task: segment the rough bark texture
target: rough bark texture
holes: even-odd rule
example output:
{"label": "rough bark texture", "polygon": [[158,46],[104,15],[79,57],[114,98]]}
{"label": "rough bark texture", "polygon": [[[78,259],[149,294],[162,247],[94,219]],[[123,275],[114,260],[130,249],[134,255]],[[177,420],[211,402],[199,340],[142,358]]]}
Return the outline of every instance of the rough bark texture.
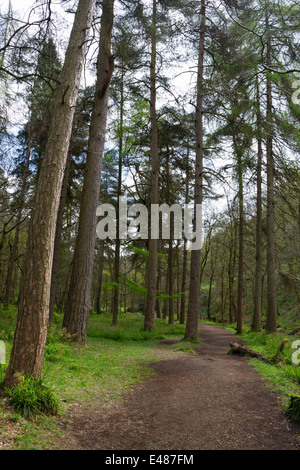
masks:
{"label": "rough bark texture", "polygon": [[103,5],[97,72],[97,80],[91,121],[87,157],[80,211],[78,234],[76,240],[70,283],[62,329],[76,341],[82,342],[86,341],[86,331],[91,299],[91,288],[93,268],[95,254],[96,232],[97,217],[96,212],[99,202],[101,173],[106,127],[108,103],[108,93],[110,80],[113,72],[113,58],[111,52],[111,35],[113,24],[113,0],[104,0]]}
{"label": "rough bark texture", "polygon": [[24,267],[16,329],[12,351],[3,386],[14,385],[18,380],[20,375],[40,377],[42,369],[49,314],[49,308],[51,277],[56,221],[72,126],[88,35],[95,3],[95,0],[80,0],[78,6],[61,76],[61,82],[55,92],[54,103],[51,119],[51,124],[42,167],[37,186],[35,201],[31,217]]}
{"label": "rough bark texture", "polygon": [[257,133],[258,131],[257,142],[258,147],[257,154],[257,196],[256,209],[257,216],[256,225],[256,256],[255,279],[254,307],[254,311],[252,325],[252,330],[257,332],[261,331],[262,303],[262,173],[261,175],[262,167],[262,135],[261,137],[262,122],[260,110],[260,100],[259,85],[257,80]]}
{"label": "rough bark texture", "polygon": [[[274,185],[274,168],[273,139],[273,132],[272,93],[272,83],[269,75],[267,73],[267,299],[268,303],[267,312],[266,330],[270,333],[273,333],[277,331],[277,310],[276,287],[276,268],[275,245],[275,208]],[[267,46],[267,65],[271,67],[271,43],[269,27],[269,16],[268,5],[266,11]]]}
{"label": "rough bark texture", "polygon": [[100,303],[102,288],[103,270],[104,250],[104,241],[100,240],[99,252],[98,273],[98,282],[96,295],[95,308],[97,314],[101,314],[101,301]]}
{"label": "rough bark texture", "polygon": [[49,321],[52,322],[53,318],[55,304],[56,294],[56,287],[58,272],[61,240],[62,230],[63,228],[64,212],[67,194],[69,177],[71,162],[71,148],[69,148],[68,155],[64,176],[61,193],[60,202],[57,219],[55,239],[54,246],[54,250],[52,270],[51,281],[50,301],[49,310]]}
{"label": "rough bark texture", "polygon": [[[151,47],[152,47],[151,54],[150,77],[150,110],[151,132],[151,191],[150,200],[151,204],[158,204],[158,190],[159,168],[158,143],[158,134],[156,108],[156,5],[156,0],[153,0],[153,11],[152,24]],[[152,330],[154,327],[154,319],[156,300],[156,286],[157,264],[157,240],[150,237],[149,246],[149,254],[147,280],[147,295],[145,313],[144,330]]]}
{"label": "rough bark texture", "polygon": [[[199,51],[198,66],[197,95],[196,126],[196,154],[195,177],[195,182],[194,201],[195,207],[202,204],[202,183],[203,161],[203,98],[204,52],[206,21],[206,7],[205,0],[201,0],[201,25]],[[190,339],[196,339],[198,331],[198,316],[200,293],[200,281],[201,259],[201,249],[197,250],[192,250],[191,255],[190,287],[189,292],[189,299],[186,325],[185,338]]]}
{"label": "rough bark texture", "polygon": [[281,343],[276,353],[273,357],[270,358],[265,355],[243,345],[241,345],[235,342],[230,342],[231,353],[234,354],[251,357],[259,359],[272,364],[277,364],[280,360],[280,356],[288,340],[284,339]]}
{"label": "rough bark texture", "polygon": [[244,260],[244,205],[243,182],[243,169],[242,156],[239,149],[237,152],[237,163],[238,169],[239,189],[238,193],[239,201],[239,241],[238,276],[238,284],[237,307],[237,333],[242,335],[243,325],[243,282]]}
{"label": "rough bark texture", "polygon": [[[185,294],[187,287],[187,265],[188,259],[187,242],[184,237],[183,253],[182,270],[182,279],[181,290],[182,294],[180,302],[180,324],[185,324],[186,305],[187,297]],[[190,161],[189,160],[189,141],[188,143],[187,153],[186,160],[186,168],[185,191],[185,204],[188,205],[189,203],[189,185],[190,181],[189,168]]]}
{"label": "rough bark texture", "polygon": [[230,345],[231,350],[232,354],[247,356],[260,359],[264,361],[269,362],[269,358],[268,357],[264,355],[245,346],[239,344],[235,342],[231,342]]}
{"label": "rough bark texture", "polygon": [[[117,222],[116,225],[116,239],[115,250],[114,273],[114,280],[115,286],[113,292],[112,306],[113,322],[114,325],[117,325],[118,319],[119,304],[119,300],[120,264],[120,225],[119,218],[120,214],[119,205],[117,202],[116,213]],[[118,200],[121,196],[122,186],[122,170],[123,156],[122,158],[123,150],[123,132],[124,98],[124,73],[125,75],[124,68],[122,70],[120,88],[120,113],[119,136],[119,150],[118,173],[117,194]]]}

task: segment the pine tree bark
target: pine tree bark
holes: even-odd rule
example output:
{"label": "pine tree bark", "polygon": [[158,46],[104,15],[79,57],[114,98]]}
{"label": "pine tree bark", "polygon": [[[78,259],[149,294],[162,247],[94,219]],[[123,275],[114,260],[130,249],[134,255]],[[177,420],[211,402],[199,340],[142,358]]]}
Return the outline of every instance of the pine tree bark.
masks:
{"label": "pine tree bark", "polygon": [[[201,0],[201,21],[198,66],[197,93],[196,126],[196,154],[195,177],[195,188],[194,193],[195,215],[196,213],[196,205],[202,205],[202,183],[203,161],[203,91],[205,40],[206,20],[206,5],[205,0]],[[186,325],[185,336],[186,339],[197,339],[198,329],[198,314],[200,299],[201,249],[197,250],[192,250],[191,255],[190,287],[189,292],[189,299]]]}
{"label": "pine tree bark", "polygon": [[64,216],[64,212],[66,201],[68,186],[69,176],[71,164],[71,145],[70,143],[68,154],[64,175],[62,186],[60,201],[57,219],[56,228],[54,247],[53,261],[51,279],[50,301],[49,310],[49,322],[51,323],[53,320],[54,311],[56,294],[56,286],[58,273],[59,263],[59,259],[62,233]]}
{"label": "pine tree bark", "polygon": [[[169,245],[168,250],[168,280],[169,278],[168,293],[169,298],[168,301],[169,305],[168,309],[169,317],[168,321],[170,325],[174,323],[174,297],[173,299],[174,291],[174,258],[173,239],[174,215],[171,211],[170,216],[170,237],[168,245]],[[167,198],[166,200],[168,205],[170,206],[171,179],[170,176],[170,150],[171,149],[167,148],[166,163],[166,190]]]}
{"label": "pine tree bark", "polygon": [[[276,286],[276,271],[275,226],[275,207],[274,184],[274,172],[275,168],[274,164],[273,143],[273,135],[274,129],[272,103],[272,82],[269,74],[267,71],[267,98],[266,96],[267,102],[267,300],[268,304],[267,308],[266,331],[269,333],[273,333],[277,331],[277,309]],[[266,14],[266,29],[267,35],[266,58],[267,66],[271,67],[271,40],[269,20],[269,4],[267,1]]]}
{"label": "pine tree bark", "polygon": [[[156,34],[157,12],[157,0],[153,0],[152,7],[152,21],[151,44],[150,84],[150,110],[151,132],[151,183],[150,204],[158,204],[159,174],[158,136],[158,132],[156,108]],[[153,239],[151,235],[149,242],[149,254],[147,276],[147,295],[145,311],[144,328],[146,330],[154,330],[154,320],[156,300],[156,292],[157,260],[157,239]]]}
{"label": "pine tree bark", "polygon": [[116,237],[115,252],[114,275],[114,279],[115,287],[114,285],[112,304],[113,324],[117,325],[118,320],[119,300],[120,265],[120,225],[119,218],[120,214],[119,205],[118,201],[121,196],[122,186],[122,164],[123,160],[122,156],[123,152],[123,131],[124,109],[124,68],[122,68],[120,88],[121,99],[120,100],[120,112],[119,135],[119,150],[118,171],[117,196],[116,219]]}
{"label": "pine tree bark", "polygon": [[239,246],[238,269],[238,281],[237,304],[237,333],[242,335],[243,329],[243,286],[244,264],[244,205],[243,182],[243,168],[242,157],[239,150],[237,150],[237,161],[238,171],[239,189],[238,193],[239,203]]}
{"label": "pine tree bark", "polygon": [[93,267],[94,263],[96,238],[96,227],[97,221],[96,212],[99,202],[101,172],[105,138],[108,104],[108,96],[109,86],[113,71],[113,57],[111,53],[111,36],[113,24],[113,14],[114,0],[104,0],[101,21],[96,87],[92,112],[84,182],[80,210],[79,224],[74,253],[70,283],[63,322],[63,329],[74,341],[85,342],[87,325],[90,308]]}
{"label": "pine tree bark", "polygon": [[262,119],[260,109],[260,99],[259,84],[257,79],[257,189],[256,212],[257,216],[256,225],[256,254],[255,277],[254,300],[254,310],[252,322],[252,331],[258,332],[261,331],[262,303],[262,152]]}
{"label": "pine tree bark", "polygon": [[34,376],[38,378],[41,376],[49,316],[49,305],[53,254],[56,222],[62,184],[71,134],[75,107],[77,99],[88,36],[95,4],[95,0],[80,0],[77,9],[61,76],[61,81],[55,92],[50,128],[45,153],[36,191],[35,201],[31,216],[23,273],[16,329],[10,359],[4,381],[4,386],[15,385],[21,376]]}
{"label": "pine tree bark", "polygon": [[[157,281],[156,290],[157,292],[161,291],[161,257],[159,257],[157,261]],[[159,299],[156,299],[156,306],[155,308],[156,312],[156,316],[157,318],[161,318],[161,303]],[[161,240],[158,240],[158,251],[160,254],[161,250]]]}
{"label": "pine tree bark", "polygon": [[[182,294],[180,302],[180,324],[185,324],[186,302],[187,298],[185,294],[187,287],[187,278],[186,274],[187,270],[188,252],[187,247],[187,242],[184,237],[183,253],[182,272],[182,279],[181,290]],[[188,205],[189,203],[189,185],[190,181],[189,168],[190,163],[189,160],[189,142],[188,144],[186,160],[186,167],[185,190],[185,204]]]}
{"label": "pine tree bark", "polygon": [[98,273],[98,281],[96,294],[95,309],[97,314],[101,314],[101,302],[100,304],[102,288],[103,271],[104,251],[104,240],[100,240],[99,254]]}

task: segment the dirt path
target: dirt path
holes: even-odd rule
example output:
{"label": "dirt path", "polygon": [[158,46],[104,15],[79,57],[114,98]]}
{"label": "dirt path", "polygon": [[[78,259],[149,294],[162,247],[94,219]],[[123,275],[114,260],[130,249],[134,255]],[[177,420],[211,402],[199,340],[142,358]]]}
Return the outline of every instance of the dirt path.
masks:
{"label": "dirt path", "polygon": [[137,386],[122,400],[112,407],[102,405],[88,411],[78,407],[72,411],[69,417],[71,423],[64,429],[65,439],[61,447],[66,449],[107,450],[281,450],[300,450],[300,438],[299,427],[291,424],[285,417],[280,402],[271,391],[266,388],[260,376],[249,364],[247,359],[226,354],[231,340],[236,337],[225,329],[209,325],[201,325],[202,344],[197,355],[187,354],[175,354],[153,365],[156,374]]}

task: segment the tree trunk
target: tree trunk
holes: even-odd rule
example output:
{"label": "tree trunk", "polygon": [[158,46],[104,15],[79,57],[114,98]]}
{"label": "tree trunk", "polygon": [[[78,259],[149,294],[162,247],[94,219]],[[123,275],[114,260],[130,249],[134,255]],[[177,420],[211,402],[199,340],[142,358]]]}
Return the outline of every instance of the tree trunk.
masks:
{"label": "tree trunk", "polygon": [[[185,294],[187,286],[187,276],[186,276],[188,256],[187,245],[187,241],[184,237],[183,253],[182,274],[182,279],[181,292],[184,293],[181,298],[180,307],[180,324],[184,324],[185,322],[186,299],[186,295]],[[189,146],[188,142],[186,169],[185,190],[185,204],[188,205],[189,201]]]}
{"label": "tree trunk", "polygon": [[119,205],[119,198],[121,197],[122,183],[122,170],[123,138],[123,125],[124,103],[124,68],[122,68],[121,81],[120,91],[121,95],[120,106],[120,114],[119,137],[119,151],[118,172],[117,195],[116,218],[116,237],[115,254],[114,275],[114,279],[115,287],[114,285],[112,304],[113,324],[117,325],[118,318],[119,302],[119,286],[120,278],[119,274],[120,268],[120,227],[119,218],[120,214]]}
{"label": "tree trunk", "polygon": [[[151,205],[158,204],[159,174],[158,136],[158,131],[156,109],[156,34],[157,12],[157,0],[153,0],[151,43],[150,85],[150,110],[151,132],[151,186],[150,201]],[[148,263],[147,286],[147,295],[145,312],[144,327],[145,330],[154,330],[154,320],[156,300],[156,287],[157,265],[157,240],[151,236],[149,242],[149,256]]]}
{"label": "tree trunk", "polygon": [[[174,291],[174,256],[173,241],[174,215],[171,211],[170,216],[170,237],[168,245],[168,277],[169,281],[168,288],[168,294],[169,298],[168,301],[169,305],[168,309],[169,315],[169,324],[174,324],[174,297],[173,299]],[[170,167],[169,163],[170,159],[170,151],[167,147],[166,164],[166,193],[167,197],[166,202],[170,207],[171,178],[170,180]]]}
{"label": "tree trunk", "polygon": [[237,333],[242,335],[243,327],[243,281],[244,259],[244,206],[243,183],[243,168],[242,157],[239,150],[237,150],[237,163],[238,169],[239,191],[239,247],[238,270],[238,281],[237,304]]}
{"label": "tree trunk", "polygon": [[49,322],[51,323],[53,319],[56,295],[56,286],[58,273],[61,239],[63,224],[64,212],[67,194],[68,187],[69,175],[71,163],[71,144],[69,147],[68,156],[64,176],[61,193],[60,202],[57,219],[55,239],[53,260],[51,280],[50,303],[49,308]]}
{"label": "tree trunk", "polygon": [[257,154],[257,193],[256,210],[257,214],[256,227],[256,255],[255,278],[254,301],[254,311],[252,323],[252,331],[258,332],[261,331],[262,303],[262,173],[262,138],[261,134],[262,126],[262,122],[260,110],[260,101],[259,84],[257,79],[257,143],[258,147]]}
{"label": "tree trunk", "polygon": [[97,80],[93,107],[92,112],[88,147],[83,189],[80,210],[78,233],[76,240],[70,284],[63,323],[63,329],[76,341],[85,342],[88,317],[90,309],[93,268],[95,254],[96,232],[97,217],[96,212],[99,202],[101,173],[106,127],[108,103],[108,93],[110,81],[113,71],[113,57],[111,53],[111,36],[113,24],[113,12],[114,0],[105,0],[103,4],[97,71]]}
{"label": "tree trunk", "polygon": [[30,222],[17,321],[13,346],[10,359],[4,381],[4,386],[14,385],[23,376],[34,376],[38,379],[41,375],[49,316],[49,309],[51,278],[56,222],[59,205],[61,189],[63,179],[77,98],[89,31],[95,4],[95,0],[80,0],[77,9],[61,76],[61,81],[55,92],[50,129],[41,171],[36,191],[35,201]]}
{"label": "tree trunk", "polygon": [[100,240],[99,254],[98,273],[98,281],[96,295],[95,309],[97,314],[101,314],[101,303],[100,303],[102,288],[103,271],[104,247],[104,240]]}
{"label": "tree trunk", "polygon": [[209,321],[211,318],[211,313],[210,315],[211,307],[211,298],[212,286],[214,275],[212,270],[210,277],[209,286],[208,298],[207,305],[207,317]]}
{"label": "tree trunk", "polygon": [[[203,161],[203,92],[205,40],[206,18],[206,7],[205,0],[201,0],[201,18],[200,39],[198,65],[197,94],[196,125],[196,154],[195,177],[194,203],[195,205],[195,217],[196,215],[196,205],[202,205],[202,183]],[[198,327],[198,315],[200,296],[200,281],[201,259],[201,250],[197,249],[191,251],[191,263],[190,280],[189,299],[187,317],[185,336],[186,339],[197,339]]]}
{"label": "tree trunk", "polygon": [[[156,288],[157,292],[160,292],[161,290],[161,257],[159,257],[157,261],[157,284]],[[159,299],[156,299],[156,308],[155,306],[156,312],[156,316],[157,318],[161,318],[161,303]],[[160,254],[161,250],[161,240],[158,240],[158,251]]]}
{"label": "tree trunk", "polygon": [[[277,331],[277,308],[276,285],[275,230],[275,208],[274,185],[274,168],[273,141],[273,133],[272,94],[272,84],[268,71],[267,74],[267,156],[267,299],[268,305],[267,309],[266,332],[273,333]],[[267,42],[267,65],[271,67],[271,42],[269,26],[269,12],[268,3],[267,1],[266,16]]]}

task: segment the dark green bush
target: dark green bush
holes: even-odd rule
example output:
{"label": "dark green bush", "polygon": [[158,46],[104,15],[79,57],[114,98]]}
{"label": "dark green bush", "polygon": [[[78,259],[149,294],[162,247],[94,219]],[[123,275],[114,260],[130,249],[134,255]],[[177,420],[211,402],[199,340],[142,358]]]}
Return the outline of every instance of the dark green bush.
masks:
{"label": "dark green bush", "polygon": [[56,415],[59,408],[59,401],[55,393],[48,388],[42,381],[34,378],[28,378],[23,380],[18,384],[13,387],[9,387],[6,389],[6,393],[10,399],[10,402],[16,412],[27,418],[30,418],[38,413]]}
{"label": "dark green bush", "polygon": [[294,395],[296,396],[292,396],[288,410],[288,414],[289,416],[293,421],[300,422],[300,396],[298,395]]}

